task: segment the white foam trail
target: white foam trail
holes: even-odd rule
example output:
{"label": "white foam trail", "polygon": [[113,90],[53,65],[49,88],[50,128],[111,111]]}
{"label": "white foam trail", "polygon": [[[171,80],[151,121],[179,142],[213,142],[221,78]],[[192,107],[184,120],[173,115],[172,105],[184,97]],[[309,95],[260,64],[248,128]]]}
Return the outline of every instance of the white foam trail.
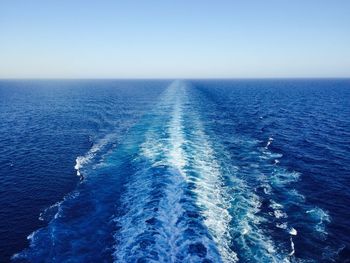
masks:
{"label": "white foam trail", "polygon": [[165,96],[165,101],[169,102],[173,101],[172,110],[172,117],[167,128],[168,136],[167,140],[160,144],[161,143],[156,144],[156,151],[151,155],[155,161],[157,154],[164,154],[162,162],[167,165],[174,168],[175,170],[170,179],[172,181],[167,186],[165,191],[166,195],[161,201],[160,207],[159,218],[164,222],[166,227],[165,230],[168,237],[167,243],[168,241],[170,248],[169,258],[170,256],[171,262],[176,262],[176,257],[184,244],[177,244],[177,240],[181,237],[183,230],[177,223],[184,211],[183,207],[180,204],[180,199],[184,196],[182,186],[186,180],[186,176],[184,171],[184,167],[187,163],[184,157],[182,147],[185,142],[183,131],[182,108],[182,96],[180,95],[183,90],[179,87],[177,83],[173,83],[168,89],[168,91]]}
{"label": "white foam trail", "polygon": [[[184,107],[187,103],[186,86],[175,82],[168,89],[163,98],[163,102],[158,105],[158,111],[162,108],[167,116],[166,111],[171,110],[171,118],[165,126],[164,136],[159,134],[159,130],[150,128],[145,141],[141,148],[141,154],[151,161],[153,167],[162,166],[171,167],[175,171],[163,180],[170,180],[164,187],[165,196],[162,197],[158,205],[156,218],[162,222],[161,235],[157,236],[157,251],[165,257],[158,258],[160,262],[177,262],[179,253],[183,256],[182,260],[188,262],[198,262],[199,258],[187,252],[187,248],[196,242],[206,247],[206,257],[214,262],[237,262],[237,256],[230,246],[231,239],[229,231],[231,216],[228,211],[230,206],[229,197],[222,185],[222,179],[219,166],[213,155],[213,150],[198,118],[193,115],[190,121],[195,125],[187,128],[185,117],[190,116],[182,114],[185,109],[187,114],[190,110]],[[143,212],[131,208],[130,212],[117,220],[120,224],[122,229],[116,238],[120,240],[115,253],[116,260],[127,260],[127,250],[132,246],[131,242],[141,233],[147,230],[147,226],[141,221],[136,227],[131,222],[136,218],[135,213]],[[187,183],[193,184],[195,197],[193,198],[203,217],[203,222],[213,239],[201,232],[196,236],[189,239],[184,233],[189,229],[188,218],[184,220],[184,213],[192,212],[183,207],[182,199],[191,198],[184,193]],[[147,181],[142,184],[143,192],[138,197],[138,209],[147,205],[143,203],[148,197],[147,191],[153,187],[147,184],[151,183]],[[131,197],[140,186],[136,178],[130,185],[125,202],[131,203]],[[189,139],[186,132],[195,131]],[[215,247],[219,250],[220,256],[216,255]],[[194,227],[191,231],[199,231]],[[167,117],[159,116],[160,120]]]}
{"label": "white foam trail", "polygon": [[[204,129],[199,119],[192,115],[193,131],[191,142],[194,154],[193,163],[194,168],[199,174],[199,180],[194,181],[196,186],[195,191],[197,195],[197,205],[203,209],[204,218],[205,218],[204,222],[212,235],[218,247],[223,261],[226,262],[234,262],[238,261],[237,255],[230,247],[232,240],[230,233],[230,221],[233,219],[229,212],[231,207],[230,198],[226,188],[222,186],[224,180],[221,174],[220,167],[214,156],[214,152],[208,137],[204,132]],[[242,234],[246,234],[250,231],[246,227]]]}
{"label": "white foam trail", "polygon": [[[219,165],[215,159],[213,150],[209,142],[209,140],[200,121],[192,109],[186,109],[187,116],[190,116],[191,127],[192,135],[186,134],[191,137],[186,142],[181,126],[182,118],[183,104],[187,104],[187,99],[186,89],[182,89],[182,95],[178,97],[181,106],[176,108],[175,110],[170,132],[173,144],[173,148],[170,154],[170,163],[176,167],[185,178],[186,182],[192,182],[195,186],[194,191],[196,194],[196,201],[197,205],[201,210],[204,217],[204,223],[212,236],[220,253],[223,262],[236,262],[238,259],[236,254],[230,247],[231,237],[229,231],[229,224],[231,220],[231,216],[229,212],[230,206],[229,197],[222,185],[223,181],[220,171]],[[197,176],[191,176],[184,168],[185,164],[189,164]],[[190,152],[181,150],[185,144],[192,151]]]}
{"label": "white foam trail", "polygon": [[76,159],[76,163],[74,167],[74,168],[76,171],[77,176],[81,176],[81,170],[84,166],[85,165],[89,163],[95,158],[96,154],[100,151],[110,142],[114,139],[115,139],[115,136],[112,134],[110,134],[101,139],[91,147],[89,151],[84,155],[82,156],[78,156]]}
{"label": "white foam trail", "polygon": [[[155,244],[159,262],[177,262],[177,256],[188,242],[179,241],[187,227],[177,223],[184,212],[180,200],[184,197],[183,186],[186,181],[186,177],[184,169],[186,162],[182,148],[185,141],[183,134],[182,113],[181,88],[175,83],[168,88],[161,101],[157,106],[154,114],[156,118],[155,127],[149,127],[149,131],[146,135],[146,141],[141,145],[141,149],[140,155],[145,157],[155,168],[170,167],[170,175],[162,174],[166,183],[162,187],[163,195],[156,206],[157,212],[141,211],[147,208],[147,202],[152,196],[150,192],[152,189],[152,181],[157,180],[154,176],[160,175],[147,175],[147,171],[141,171],[135,175],[133,179],[128,184],[126,192],[124,196],[124,203],[128,205],[129,210],[125,215],[115,220],[121,224],[121,230],[115,235],[118,242],[114,255],[116,260],[122,262],[130,260],[130,250],[134,246],[132,242],[139,236],[148,232],[149,227],[146,223],[147,217],[151,216],[161,223],[157,228],[157,232]],[[161,133],[159,125],[163,125],[165,129]],[[137,204],[133,199],[137,193]],[[138,220],[137,226],[132,222]],[[188,258],[189,262],[194,261]]]}

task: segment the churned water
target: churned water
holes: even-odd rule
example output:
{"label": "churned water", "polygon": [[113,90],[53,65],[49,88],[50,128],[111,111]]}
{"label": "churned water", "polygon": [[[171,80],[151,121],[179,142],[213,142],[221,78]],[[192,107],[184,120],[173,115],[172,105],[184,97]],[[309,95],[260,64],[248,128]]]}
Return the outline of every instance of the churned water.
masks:
{"label": "churned water", "polygon": [[0,261],[29,262],[348,262],[350,254],[350,80],[256,80],[116,81],[112,80],[56,81],[0,81],[0,235]]}

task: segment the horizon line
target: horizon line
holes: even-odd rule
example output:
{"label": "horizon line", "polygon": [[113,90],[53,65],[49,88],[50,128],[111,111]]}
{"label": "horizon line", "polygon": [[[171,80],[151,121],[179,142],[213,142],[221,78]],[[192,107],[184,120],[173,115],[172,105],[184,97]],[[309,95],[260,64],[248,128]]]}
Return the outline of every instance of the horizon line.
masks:
{"label": "horizon line", "polygon": [[310,80],[315,79],[313,80],[322,79],[350,79],[350,76],[339,76],[317,77],[313,76],[305,77],[301,77],[295,76],[297,77],[16,77],[4,78],[0,77],[0,81],[9,80],[289,80],[293,79],[298,80]]}

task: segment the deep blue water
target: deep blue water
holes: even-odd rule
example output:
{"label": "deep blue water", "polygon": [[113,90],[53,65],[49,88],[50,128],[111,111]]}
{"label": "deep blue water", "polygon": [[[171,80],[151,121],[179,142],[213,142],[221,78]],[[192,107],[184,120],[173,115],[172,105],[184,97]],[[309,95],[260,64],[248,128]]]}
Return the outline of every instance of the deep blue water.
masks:
{"label": "deep blue water", "polygon": [[107,80],[61,81],[0,81],[0,262],[51,262],[313,262],[350,262],[350,80],[251,80],[121,81]]}

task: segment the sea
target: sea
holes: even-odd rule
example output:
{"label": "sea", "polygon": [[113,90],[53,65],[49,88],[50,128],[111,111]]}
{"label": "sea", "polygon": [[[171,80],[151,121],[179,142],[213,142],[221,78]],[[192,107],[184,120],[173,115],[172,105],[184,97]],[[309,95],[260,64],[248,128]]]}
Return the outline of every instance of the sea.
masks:
{"label": "sea", "polygon": [[350,262],[350,79],[195,79],[191,80],[0,80],[0,262],[203,262]]}

